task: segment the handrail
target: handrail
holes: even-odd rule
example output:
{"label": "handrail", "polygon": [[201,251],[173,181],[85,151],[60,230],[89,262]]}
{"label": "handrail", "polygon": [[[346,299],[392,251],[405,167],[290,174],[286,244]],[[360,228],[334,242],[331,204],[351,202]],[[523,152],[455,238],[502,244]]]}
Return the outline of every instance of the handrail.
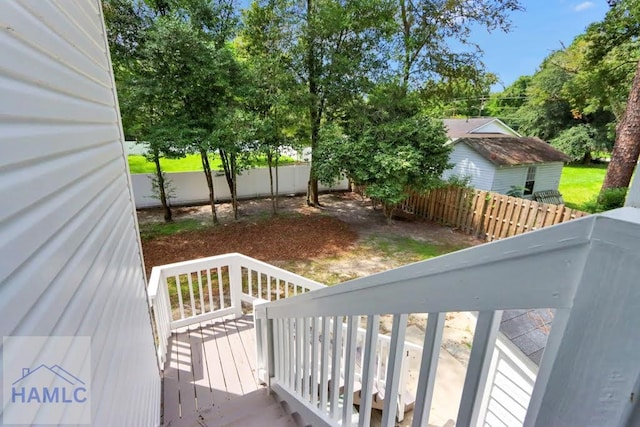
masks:
{"label": "handrail", "polygon": [[[571,306],[578,277],[576,273],[582,268],[589,241],[589,234],[595,217],[585,217],[570,222],[553,226],[530,233],[463,250],[373,275],[356,279],[295,298],[270,303],[266,308],[269,318],[281,318],[301,316],[344,315],[362,315],[386,313],[413,313],[538,308],[567,308]],[[517,286],[513,286],[511,280],[495,281],[502,276],[517,278]],[[546,259],[545,270],[540,269],[536,259]]]}
{"label": "handrail", "polygon": [[149,302],[154,318],[158,357],[161,367],[164,366],[169,337],[174,330],[204,321],[231,315],[241,315],[243,310],[242,302],[250,304],[255,301],[268,301],[301,294],[308,291],[323,288],[322,284],[238,253],[231,253],[210,257],[180,262],[154,267],[150,276],[148,290]]}
{"label": "handrail", "polygon": [[[494,374],[491,365],[495,354],[506,354],[502,345],[496,343],[502,310],[550,308],[558,309],[558,327],[552,341],[562,336],[567,312],[571,309],[590,251],[593,228],[598,218],[594,216],[581,219],[410,265],[283,300],[255,305],[257,330],[261,337],[262,366],[270,387],[299,409],[306,421],[313,424],[349,426],[352,421],[350,407],[352,394],[357,391],[352,376],[359,377],[367,389],[360,390],[362,407],[371,409],[375,396],[375,361],[374,353],[380,339],[377,333],[379,315],[393,313],[390,355],[386,363],[385,396],[395,396],[384,400],[382,425],[389,427],[402,417],[403,352],[399,343],[404,343],[408,314],[428,313],[427,329],[424,338],[422,361],[416,393],[419,398],[414,413],[414,426],[427,424],[446,311],[478,311],[478,318],[458,414],[458,424],[464,426],[479,425],[486,409],[489,377]],[[367,317],[366,342],[360,347],[352,340],[360,334],[358,326],[363,317]],[[360,410],[359,425],[368,425],[370,414]],[[326,369],[325,363],[316,364],[319,358],[332,367],[343,366],[339,371]],[[546,359],[555,358],[553,341]],[[366,363],[353,370],[358,357]],[[371,353],[357,355],[354,346]],[[329,394],[322,396],[330,383]],[[340,322],[343,328],[331,327]],[[540,382],[547,381],[546,372]]]}

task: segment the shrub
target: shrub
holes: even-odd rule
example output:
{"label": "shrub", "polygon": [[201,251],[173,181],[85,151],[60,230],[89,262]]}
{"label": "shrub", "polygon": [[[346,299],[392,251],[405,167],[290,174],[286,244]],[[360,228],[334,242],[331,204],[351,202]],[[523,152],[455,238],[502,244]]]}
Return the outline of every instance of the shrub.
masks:
{"label": "shrub", "polygon": [[443,183],[445,187],[446,186],[471,189],[472,188],[470,184],[471,180],[471,176],[467,175],[462,176],[456,175],[452,175]]}
{"label": "shrub", "polygon": [[612,188],[606,189],[586,203],[584,205],[585,210],[591,213],[596,213],[618,208],[623,206],[624,204],[628,188],[624,187],[619,188]]}
{"label": "shrub", "polygon": [[506,192],[507,197],[508,196],[521,198],[523,197],[525,188],[521,186],[517,186],[513,185],[511,187],[510,185],[510,190]]}

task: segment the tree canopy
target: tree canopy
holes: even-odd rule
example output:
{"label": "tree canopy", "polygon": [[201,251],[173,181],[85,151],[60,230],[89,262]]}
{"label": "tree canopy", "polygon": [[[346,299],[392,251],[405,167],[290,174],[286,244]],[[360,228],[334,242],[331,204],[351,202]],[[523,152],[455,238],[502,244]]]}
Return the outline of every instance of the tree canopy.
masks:
{"label": "tree canopy", "polygon": [[[252,150],[265,153],[270,165],[277,160],[282,145],[309,145],[313,151],[307,203],[318,205],[318,178],[332,168],[331,161],[349,151],[375,153],[371,177],[363,178],[362,159],[350,159],[353,169],[342,169],[390,207],[406,188],[425,189],[437,181],[448,159],[441,125],[427,116],[444,110],[437,100],[446,96],[487,96],[497,77],[485,71],[480,59],[480,48],[471,38],[472,29],[509,30],[509,14],[522,9],[518,0],[347,0],[254,0],[243,13],[233,0],[104,0],[104,9],[126,135],[148,143],[150,156],[156,164],[159,187],[163,189],[159,158],[183,155],[186,151],[200,153],[209,190],[213,218],[215,223],[215,197],[207,155],[213,151],[219,152],[237,213],[236,176],[250,160]],[[469,113],[473,106],[460,104],[460,110]],[[382,178],[395,182],[384,188]]]}
{"label": "tree canopy", "polygon": [[363,187],[366,195],[382,203],[386,217],[391,218],[395,206],[409,196],[407,190],[424,191],[439,185],[441,173],[449,166],[448,161],[450,150],[442,121],[428,117],[421,110],[421,106],[417,93],[406,94],[403,86],[398,84],[380,85],[346,120],[343,131],[335,126],[326,128],[324,138],[326,142],[317,152],[319,160],[318,176],[324,181],[330,181],[344,174],[355,184]]}

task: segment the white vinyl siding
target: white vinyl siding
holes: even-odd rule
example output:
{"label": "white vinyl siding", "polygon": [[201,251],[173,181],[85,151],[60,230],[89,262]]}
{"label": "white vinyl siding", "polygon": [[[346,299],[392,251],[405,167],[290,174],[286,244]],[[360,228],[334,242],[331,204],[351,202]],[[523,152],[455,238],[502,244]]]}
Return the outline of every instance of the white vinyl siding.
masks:
{"label": "white vinyl siding", "polygon": [[92,420],[94,425],[130,426],[159,425],[160,383],[145,288],[146,284],[118,112],[99,0],[31,1],[2,0],[0,4],[0,194],[3,202],[0,212],[0,335],[91,336]]}
{"label": "white vinyl siding", "polygon": [[471,178],[470,185],[474,188],[482,190],[491,190],[494,178],[495,166],[472,149],[464,144],[455,144],[449,159],[449,163],[453,164],[453,168],[445,171],[443,174],[443,179],[447,179],[452,176],[457,176],[461,177],[468,176]]}
{"label": "white vinyl siding", "polygon": [[[524,187],[527,176],[527,172],[530,165],[522,165],[524,166],[504,167],[498,168],[495,172],[493,185],[491,189],[492,191],[504,194],[511,190],[512,186]],[[562,161],[553,163],[539,164],[536,165],[535,184],[533,190],[535,192],[547,190],[557,190],[559,183],[563,165]]]}
{"label": "white vinyl siding", "polygon": [[507,167],[498,168],[495,173],[493,185],[490,190],[498,193],[505,194],[511,190],[513,186],[520,187],[524,187],[527,174],[528,166],[517,166],[511,167],[505,166]]}
{"label": "white vinyl siding", "polygon": [[565,165],[561,162],[554,162],[552,163],[548,163],[536,165],[537,166],[534,192],[549,190],[556,190],[558,189],[563,167]]}

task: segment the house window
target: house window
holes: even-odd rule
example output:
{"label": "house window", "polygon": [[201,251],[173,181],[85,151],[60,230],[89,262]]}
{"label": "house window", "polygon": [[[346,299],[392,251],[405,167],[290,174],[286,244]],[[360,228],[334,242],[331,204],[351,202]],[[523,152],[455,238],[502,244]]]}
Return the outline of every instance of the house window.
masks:
{"label": "house window", "polygon": [[524,195],[531,195],[533,192],[534,187],[535,183],[536,167],[532,166],[533,167],[529,167],[527,171],[527,175],[524,187]]}

